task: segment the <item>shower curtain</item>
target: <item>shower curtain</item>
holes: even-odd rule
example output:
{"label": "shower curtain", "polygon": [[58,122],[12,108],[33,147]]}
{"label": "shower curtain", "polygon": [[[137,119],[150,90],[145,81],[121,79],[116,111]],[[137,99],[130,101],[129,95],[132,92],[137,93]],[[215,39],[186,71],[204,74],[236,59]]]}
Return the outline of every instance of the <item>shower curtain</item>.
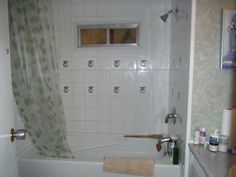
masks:
{"label": "shower curtain", "polygon": [[14,94],[18,109],[34,145],[39,150],[40,154],[48,157],[73,158],[72,154],[67,142],[66,137],[65,118],[60,94],[58,70],[55,53],[55,41],[52,17],[52,7],[51,0],[9,0],[9,12],[10,34],[11,53],[12,77],[13,94]]}

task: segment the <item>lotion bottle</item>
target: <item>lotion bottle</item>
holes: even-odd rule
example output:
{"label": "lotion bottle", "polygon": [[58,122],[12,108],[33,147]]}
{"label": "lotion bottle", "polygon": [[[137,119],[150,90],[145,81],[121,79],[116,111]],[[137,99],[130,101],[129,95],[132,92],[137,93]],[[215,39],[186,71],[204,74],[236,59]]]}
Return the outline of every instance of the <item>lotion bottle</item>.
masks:
{"label": "lotion bottle", "polygon": [[209,150],[213,152],[217,152],[218,151],[219,141],[219,135],[218,131],[219,133],[218,129],[216,129],[213,135],[210,135],[209,144]]}
{"label": "lotion bottle", "polygon": [[195,145],[199,145],[200,133],[199,129],[197,128],[194,133],[194,143]]}
{"label": "lotion bottle", "polygon": [[204,145],[206,140],[206,132],[205,128],[201,128],[200,130],[199,143],[199,144]]}

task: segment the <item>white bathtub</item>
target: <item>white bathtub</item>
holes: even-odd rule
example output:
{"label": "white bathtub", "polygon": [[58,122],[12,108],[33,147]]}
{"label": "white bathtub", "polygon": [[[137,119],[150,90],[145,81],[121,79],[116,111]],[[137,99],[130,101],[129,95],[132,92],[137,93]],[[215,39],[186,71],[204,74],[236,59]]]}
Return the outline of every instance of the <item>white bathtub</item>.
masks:
{"label": "white bathtub", "polygon": [[29,150],[19,157],[18,161],[20,177],[133,177],[129,175],[109,173],[102,170],[103,165],[102,161],[104,157],[108,155],[129,156],[151,156],[155,158],[155,172],[154,170],[155,177],[179,177],[180,171],[179,165],[172,165],[171,158],[166,156],[162,158],[163,154],[157,152],[155,147],[156,141],[150,140],[145,140],[129,139],[129,140],[116,145],[112,145],[85,150],[80,151],[75,153],[76,159],[53,159],[45,158],[38,156],[34,149]]}

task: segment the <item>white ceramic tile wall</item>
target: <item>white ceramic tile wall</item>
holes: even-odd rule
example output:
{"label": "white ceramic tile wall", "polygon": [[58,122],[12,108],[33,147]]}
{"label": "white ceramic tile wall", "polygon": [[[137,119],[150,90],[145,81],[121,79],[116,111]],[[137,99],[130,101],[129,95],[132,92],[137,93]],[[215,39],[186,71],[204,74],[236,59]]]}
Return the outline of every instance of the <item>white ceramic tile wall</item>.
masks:
{"label": "white ceramic tile wall", "polygon": [[[160,132],[167,133],[167,127],[164,123],[164,117],[168,111],[169,103],[169,73],[170,65],[169,61],[170,51],[170,23],[163,23],[158,17],[171,6],[170,0],[82,0],[53,0],[54,16],[58,58],[61,78],[61,88],[67,123],[68,133],[72,135],[79,133],[90,134],[88,133],[105,134],[136,133],[141,132]],[[88,48],[76,48],[74,41],[74,23],[114,23],[118,22],[136,22],[140,23],[140,47],[110,47]],[[114,60],[120,60],[120,67],[114,67]],[[94,64],[91,68],[88,65],[89,60],[93,60]],[[141,60],[146,60],[146,66],[141,66]]]}
{"label": "white ceramic tile wall", "polygon": [[188,105],[189,67],[190,61],[190,41],[191,19],[191,1],[185,0],[173,0],[172,3],[172,8],[178,7],[182,11],[176,16],[172,18],[171,45],[170,70],[170,83],[169,92],[170,98],[169,105],[169,110],[170,112],[174,106],[182,118],[174,125],[170,123],[168,129],[169,133],[178,135],[180,142],[180,155],[182,167],[182,172],[181,176],[185,176],[184,175],[185,153],[186,141],[187,117]]}

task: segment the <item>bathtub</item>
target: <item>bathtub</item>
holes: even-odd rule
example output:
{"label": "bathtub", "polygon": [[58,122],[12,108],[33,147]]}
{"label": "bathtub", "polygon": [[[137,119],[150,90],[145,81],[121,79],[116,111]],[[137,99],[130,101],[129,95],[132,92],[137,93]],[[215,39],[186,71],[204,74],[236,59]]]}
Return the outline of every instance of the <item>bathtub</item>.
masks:
{"label": "bathtub", "polygon": [[164,155],[165,147],[159,154],[156,150],[155,145],[157,140],[137,139],[129,139],[121,143],[103,146],[94,148],[85,149],[74,153],[76,157],[75,159],[60,159],[40,157],[33,148],[25,152],[19,157],[18,161],[19,171],[20,177],[133,177],[130,175],[110,173],[108,172],[103,172],[103,158],[108,155],[127,156],[151,156],[155,158],[155,162],[154,177],[180,177],[180,169],[179,165],[172,165],[171,158]]}

